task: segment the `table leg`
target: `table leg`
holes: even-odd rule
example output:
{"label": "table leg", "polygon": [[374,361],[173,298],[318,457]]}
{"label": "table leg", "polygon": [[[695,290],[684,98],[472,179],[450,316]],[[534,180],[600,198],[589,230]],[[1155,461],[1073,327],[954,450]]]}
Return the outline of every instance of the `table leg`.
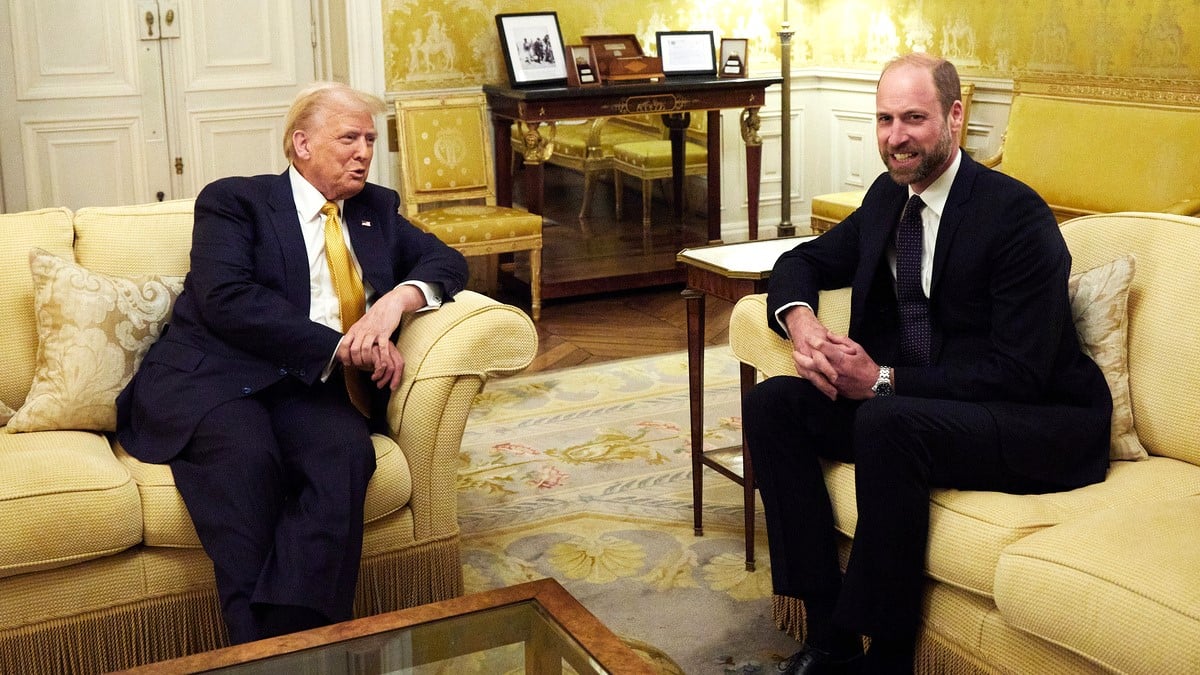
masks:
{"label": "table leg", "polygon": [[[755,571],[755,482],[752,464],[743,427],[742,440],[742,453],[743,471],[742,482],[744,494],[744,522],[746,557],[746,570]],[[757,381],[757,371],[753,366],[744,363],[740,365],[740,389],[743,402],[746,396],[755,385]]]}
{"label": "table leg", "polygon": [[719,243],[721,239],[721,177],[720,153],[721,141],[720,110],[709,110],[706,128],[707,146],[707,226],[709,243]]}
{"label": "table leg", "polygon": [[494,174],[495,176],[497,204],[506,207],[512,207],[512,152],[511,127],[513,123],[511,120],[493,115]]}
{"label": "table leg", "polygon": [[693,497],[694,535],[703,536],[702,515],[703,481],[703,389],[705,297],[703,292],[692,289],[685,289],[682,294],[686,301],[687,318],[688,363],[690,416],[691,452]]}
{"label": "table leg", "polygon": [[684,219],[683,204],[683,198],[685,186],[686,142],[685,133],[690,124],[690,113],[669,113],[662,116],[663,121],[668,130],[671,149],[672,167],[672,201],[673,213],[677,221],[682,223]]}
{"label": "table leg", "polygon": [[524,140],[525,144],[524,162],[525,174],[524,199],[526,207],[530,213],[541,215],[544,209],[544,163],[549,157],[553,150],[553,140],[556,130],[554,122],[547,124],[550,130],[550,137],[546,138],[539,132],[540,122],[527,122],[525,126]]}
{"label": "table leg", "polygon": [[760,127],[758,108],[746,108],[740,118],[742,136],[746,146],[747,174],[748,216],[749,239],[754,240],[758,239],[758,224],[760,193],[761,163],[762,142],[758,132]]}

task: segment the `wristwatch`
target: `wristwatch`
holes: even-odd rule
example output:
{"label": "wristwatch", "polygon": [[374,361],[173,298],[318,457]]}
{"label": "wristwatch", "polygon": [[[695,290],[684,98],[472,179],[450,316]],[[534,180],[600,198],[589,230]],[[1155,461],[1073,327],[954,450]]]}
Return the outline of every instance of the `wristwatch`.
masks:
{"label": "wristwatch", "polygon": [[890,396],[894,394],[894,390],[892,382],[892,368],[888,366],[881,366],[879,372],[877,380],[871,388],[873,392],[876,396]]}

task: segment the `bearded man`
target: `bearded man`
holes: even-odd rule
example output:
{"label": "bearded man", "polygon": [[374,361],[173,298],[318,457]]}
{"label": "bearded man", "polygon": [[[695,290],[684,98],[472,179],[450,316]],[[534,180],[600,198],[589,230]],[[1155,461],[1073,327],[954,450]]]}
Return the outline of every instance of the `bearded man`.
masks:
{"label": "bearded man", "polygon": [[[908,54],[885,65],[877,90],[877,141],[887,172],[874,181],[860,208],[830,231],[782,255],[770,276],[767,322],[791,342],[798,377],[772,377],[753,388],[743,405],[746,438],[766,516],[774,592],[804,600],[807,620],[806,644],[779,668],[786,673],[911,672],[920,618],[931,487],[1028,493],[1068,490],[1103,480],[1107,469],[1111,399],[1100,369],[1079,348],[1066,291],[1071,259],[1050,209],[1034,191],[1014,179],[977,164],[954,144],[963,123],[959,77],[952,63],[923,54]],[[819,461],[823,458],[855,463],[857,525],[844,578],[839,568],[832,510]],[[850,327],[847,336],[831,333],[816,317],[819,290],[852,288]],[[870,648],[864,655],[862,636],[870,636]]]}

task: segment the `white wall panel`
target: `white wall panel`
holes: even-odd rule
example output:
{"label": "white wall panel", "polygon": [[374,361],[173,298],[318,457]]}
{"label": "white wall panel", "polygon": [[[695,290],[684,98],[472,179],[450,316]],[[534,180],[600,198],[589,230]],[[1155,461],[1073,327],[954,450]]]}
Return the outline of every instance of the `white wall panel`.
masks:
{"label": "white wall panel", "polygon": [[55,2],[30,2],[26,0],[9,0],[17,100],[134,95],[138,93],[137,53],[138,43],[134,14],[129,3],[93,2],[78,6]]}
{"label": "white wall panel", "polygon": [[239,89],[274,86],[290,86],[296,84],[297,70],[295,47],[297,40],[311,41],[310,35],[296,35],[294,27],[296,17],[292,2],[281,0],[246,2],[239,0],[207,0],[186,5],[192,16],[182,17],[184,58],[186,73],[185,89],[190,92],[224,89]]}
{"label": "white wall panel", "polygon": [[141,150],[139,120],[135,117],[86,119],[22,120],[22,136],[26,173],[27,199],[34,204],[52,204],[103,206],[135,203],[146,190],[145,160]]}
{"label": "white wall panel", "polygon": [[189,116],[193,147],[200,150],[192,156],[202,157],[201,166],[190,172],[193,192],[198,192],[203,186],[216,179],[228,176],[281,172],[288,165],[281,149],[286,108],[271,108],[207,110],[196,111]]}

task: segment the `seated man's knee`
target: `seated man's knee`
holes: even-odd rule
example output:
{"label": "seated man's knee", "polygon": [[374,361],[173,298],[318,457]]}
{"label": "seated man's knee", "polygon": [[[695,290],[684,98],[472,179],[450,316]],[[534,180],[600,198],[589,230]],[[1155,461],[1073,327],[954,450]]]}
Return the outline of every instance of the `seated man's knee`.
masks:
{"label": "seated man's knee", "polygon": [[778,419],[782,416],[794,415],[798,397],[802,395],[800,389],[812,387],[804,379],[792,376],[778,376],[768,378],[754,386],[747,394],[743,403],[744,424],[750,425],[761,419]]}

